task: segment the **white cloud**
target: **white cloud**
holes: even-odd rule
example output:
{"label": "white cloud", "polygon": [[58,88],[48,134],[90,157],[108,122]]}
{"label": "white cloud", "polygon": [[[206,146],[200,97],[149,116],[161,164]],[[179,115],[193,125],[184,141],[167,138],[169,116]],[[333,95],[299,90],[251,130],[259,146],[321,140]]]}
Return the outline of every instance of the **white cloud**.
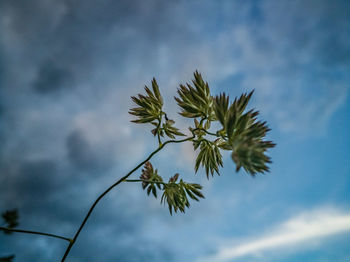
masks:
{"label": "white cloud", "polygon": [[345,213],[329,209],[320,209],[313,211],[303,213],[286,221],[273,229],[272,232],[251,239],[251,240],[241,244],[228,246],[222,246],[215,254],[198,260],[198,262],[208,262],[213,261],[217,262],[222,261],[233,261],[237,258],[250,255],[254,255],[268,250],[278,249],[280,250],[284,247],[298,246],[298,244],[303,244],[303,247],[313,242],[309,240],[324,240],[329,236],[350,231],[350,213]]}

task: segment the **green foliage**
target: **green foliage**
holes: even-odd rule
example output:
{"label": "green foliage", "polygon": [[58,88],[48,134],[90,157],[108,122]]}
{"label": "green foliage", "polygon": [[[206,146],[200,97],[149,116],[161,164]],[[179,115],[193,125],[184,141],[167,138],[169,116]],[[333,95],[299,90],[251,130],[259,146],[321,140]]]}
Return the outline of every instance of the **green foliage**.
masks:
{"label": "green foliage", "polygon": [[267,149],[275,146],[275,144],[270,141],[264,141],[263,138],[270,129],[267,127],[266,122],[257,121],[255,117],[258,113],[253,111],[250,111],[245,114],[241,116],[237,122],[237,127],[230,137],[229,141],[232,147],[232,153],[231,155],[233,160],[236,164],[236,171],[239,171],[242,166],[248,174],[254,175],[257,173],[262,173],[269,170],[267,163],[271,163],[270,159],[265,153]]}
{"label": "green foliage", "polygon": [[[231,151],[231,157],[236,165],[236,173],[242,168],[253,177],[256,173],[263,173],[269,170],[268,164],[272,161],[266,154],[267,150],[276,145],[270,141],[263,140],[269,130],[266,123],[257,120],[258,112],[253,110],[245,111],[254,91],[243,94],[231,102],[228,94],[222,93],[215,97],[211,95],[208,83],[204,81],[200,73],[196,70],[192,84],[180,85],[178,95],[175,99],[181,110],[179,114],[187,118],[194,118],[194,127],[188,127],[193,136],[180,141],[192,141],[194,149],[198,151],[194,169],[196,174],[200,166],[204,169],[207,177],[220,173],[219,169],[223,166],[221,150]],[[200,192],[201,186],[196,184],[187,184],[181,180],[177,183],[178,174],[171,178],[168,183],[164,183],[162,179],[153,168],[150,163],[146,163],[145,167],[142,173],[143,188],[157,196],[157,188],[164,191],[160,202],[168,204],[170,213],[179,211],[184,212],[185,207],[189,207],[188,196],[198,201],[198,197],[203,197]],[[166,114],[162,110],[163,103],[155,79],[152,80],[154,94],[146,87],[147,96],[139,95],[139,98],[132,97],[133,101],[141,107],[131,109],[131,113],[139,118],[132,122],[141,123],[150,123],[156,127],[152,131],[153,136],[158,136],[159,145],[163,145],[161,138],[167,137],[173,139],[177,136],[185,136],[178,128],[174,127],[175,121],[168,119]],[[216,121],[220,122],[222,128],[214,132],[210,132],[211,123]],[[167,142],[177,142],[176,140],[170,140]],[[164,116],[165,122],[161,123]]]}
{"label": "green foliage", "polygon": [[214,102],[214,111],[217,118],[224,127],[226,125],[229,101],[229,97],[224,94],[226,93],[224,93],[217,96],[215,97]]}
{"label": "green foliage", "polygon": [[[200,151],[197,157],[195,165],[195,172],[197,172],[200,165],[204,167],[206,172],[207,178],[209,178],[209,171],[213,177],[213,175],[215,171],[218,175],[219,173],[219,166],[223,167],[222,156],[216,141],[212,142],[204,139],[199,142],[197,142],[200,146]],[[193,147],[197,148],[198,146],[197,144]]]}
{"label": "green foliage", "polygon": [[[184,117],[194,119],[194,126],[189,127],[191,135],[187,136],[174,126],[175,121],[168,118],[163,109],[163,99],[160,93],[158,85],[155,79],[152,80],[152,90],[145,85],[146,95],[131,96],[133,101],[137,106],[128,112],[137,118],[131,122],[140,124],[149,123],[155,127],[151,131],[158,140],[158,148],[149,155],[146,159],[104,191],[95,201],[90,208],[75,234],[72,238],[46,233],[26,230],[12,229],[18,225],[18,215],[17,210],[8,210],[1,215],[7,226],[0,228],[4,233],[17,232],[55,237],[70,242],[61,261],[64,262],[90,215],[97,204],[107,193],[122,182],[141,182],[148,195],[153,194],[156,199],[158,190],[162,191],[161,203],[167,204],[170,214],[179,211],[184,213],[186,208],[190,207],[189,199],[197,201],[204,197],[201,191],[202,185],[184,182],[181,178],[177,183],[180,174],[176,174],[166,183],[149,161],[158,152],[167,144],[172,143],[192,142],[194,150],[199,150],[194,167],[196,173],[200,166],[204,168],[207,178],[219,172],[219,168],[223,166],[221,150],[230,151],[232,159],[236,165],[236,173],[242,168],[253,177],[257,173],[263,173],[269,170],[268,164],[272,161],[266,154],[267,150],[275,146],[273,142],[264,140],[269,129],[266,122],[257,121],[258,111],[245,111],[253,92],[243,94],[231,103],[229,96],[223,93],[215,97],[211,95],[208,83],[204,81],[200,73],[196,70],[192,84],[180,85],[178,95],[175,99],[181,110],[180,115]],[[140,178],[135,181],[127,178],[142,166],[144,165]],[[217,121],[221,124],[221,129],[212,131],[212,123]],[[15,256],[1,257],[0,262],[12,261]],[[176,136],[186,136],[180,140],[176,140]],[[171,140],[163,141],[167,137]]]}
{"label": "green foliage", "polygon": [[175,123],[175,121],[173,120],[169,120],[169,119],[163,124],[162,129],[163,131],[164,129],[164,133],[170,138],[175,139],[175,136],[185,136],[184,134],[179,131],[179,129],[173,126]]}
{"label": "green foliage", "polygon": [[[12,229],[18,226],[18,219],[19,217],[17,209],[12,209],[14,210],[8,210],[2,213],[2,217],[4,221],[5,225],[6,223],[6,228]],[[3,230],[4,233],[7,234],[11,234],[11,231],[7,230]]]}
{"label": "green foliage", "polygon": [[[166,114],[162,110],[163,103],[163,99],[160,93],[158,85],[155,79],[153,77],[152,84],[152,88],[153,92],[145,85],[146,96],[139,94],[138,97],[132,96],[132,100],[139,106],[134,108],[130,109],[129,113],[139,118],[131,121],[139,124],[150,123],[156,127],[150,131],[154,136],[158,136],[159,142],[161,137],[166,136],[173,139],[177,136],[186,136],[177,129],[174,125],[175,121],[167,118]],[[164,115],[165,119],[165,123],[162,124],[162,119]]]}
{"label": "green foliage", "polygon": [[199,198],[204,198],[203,194],[199,191],[202,189],[202,186],[198,184],[192,184],[184,182],[181,178],[180,183],[176,183],[176,182],[180,174],[176,174],[170,178],[168,183],[164,184],[163,191],[164,191],[161,199],[161,203],[167,203],[171,216],[174,209],[175,212],[179,211],[183,213],[185,212],[185,207],[189,208],[190,204],[188,200],[188,197],[196,201],[199,201]]}
{"label": "green foliage", "polygon": [[215,113],[220,122],[223,127],[222,133],[227,135],[229,139],[230,139],[235,131],[239,132],[237,129],[237,124],[253,93],[253,91],[248,94],[242,94],[240,98],[237,101],[237,97],[231,105],[229,105],[229,97],[224,93],[219,95],[215,97],[215,101],[214,106]]}
{"label": "green foliage", "polygon": [[138,106],[138,107],[130,109],[129,113],[138,117],[138,119],[131,121],[137,123],[146,123],[151,122],[159,118],[162,112],[163,100],[160,94],[158,84],[154,78],[152,81],[152,86],[153,92],[145,85],[145,90],[147,94],[146,96],[139,94],[138,98],[133,96],[132,99]]}
{"label": "green foliage", "polygon": [[192,82],[194,87],[187,83],[186,86],[181,84],[178,90],[179,98],[175,96],[175,99],[182,110],[179,114],[185,117],[192,118],[199,117],[209,119],[213,119],[214,117],[213,106],[212,108],[213,101],[208,84],[203,79],[200,73],[199,74],[197,70],[194,74],[195,79]]}
{"label": "green foliage", "polygon": [[224,94],[219,95],[215,99],[215,112],[219,120],[223,127],[220,134],[228,140],[219,146],[226,150],[232,150],[231,156],[236,165],[236,171],[239,171],[242,166],[249,174],[254,175],[257,173],[262,173],[269,170],[267,163],[271,163],[270,158],[265,153],[267,149],[275,146],[275,144],[270,141],[264,141],[263,139],[269,130],[265,122],[258,121],[256,117],[259,115],[258,111],[251,110],[245,113],[243,113],[253,93],[253,91],[248,94],[242,94],[239,99],[235,99],[229,107],[229,97]]}
{"label": "green foliage", "polygon": [[157,170],[154,170],[152,164],[148,160],[145,164],[140,177],[142,184],[142,188],[147,191],[148,196],[152,192],[153,196],[157,198],[157,189],[163,191],[161,199],[161,203],[167,203],[171,215],[173,210],[176,212],[179,210],[181,212],[185,212],[185,208],[190,206],[187,196],[199,202],[199,198],[204,198],[203,194],[199,191],[203,188],[197,184],[186,183],[181,179],[179,183],[176,183],[180,174],[176,174],[170,178],[168,183],[163,182],[162,176],[159,176]]}
{"label": "green foliage", "polygon": [[147,189],[147,194],[149,195],[152,191],[152,195],[153,193],[154,197],[157,197],[157,188],[160,189],[161,189],[161,182],[163,182],[163,178],[158,175],[158,171],[153,169],[153,167],[151,163],[150,162],[146,162],[142,171],[140,178],[142,181],[142,187],[144,190]]}
{"label": "green foliage", "polygon": [[153,125],[156,126],[155,128],[151,130],[151,131],[154,136],[159,135],[160,137],[164,137],[165,135],[170,138],[175,139],[175,136],[184,136],[186,135],[181,132],[180,132],[178,128],[174,127],[175,121],[170,119],[166,119],[164,124],[160,125],[160,122],[156,123],[157,122],[152,122]]}

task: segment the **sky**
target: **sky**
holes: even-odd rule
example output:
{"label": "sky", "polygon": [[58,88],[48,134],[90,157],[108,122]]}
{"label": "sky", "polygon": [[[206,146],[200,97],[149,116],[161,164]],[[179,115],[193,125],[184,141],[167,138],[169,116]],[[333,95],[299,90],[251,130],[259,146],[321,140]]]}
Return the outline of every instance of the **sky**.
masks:
{"label": "sky", "polygon": [[[173,98],[180,83],[190,82],[196,69],[201,72],[213,95],[224,92],[233,98],[244,92],[255,91],[249,106],[260,110],[260,119],[266,121],[272,130],[267,137],[278,144],[268,152],[273,161],[270,172],[253,178],[243,171],[237,173],[229,154],[224,154],[224,166],[219,175],[207,180],[204,170],[194,173],[195,154],[191,144],[170,144],[152,159],[152,163],[166,180],[177,172],[187,181],[201,183],[206,198],[191,205],[185,214],[170,215],[159,199],[149,198],[138,183],[121,184],[105,197],[96,208],[67,259],[71,262],[117,261],[128,262],[144,261],[245,262],[303,261],[307,262],[350,261],[350,144],[349,132],[350,124],[350,2],[345,0],[269,0],[223,1],[197,0],[189,1],[83,0],[0,0],[0,212],[17,207],[20,214],[19,228],[53,233],[69,237],[73,235],[90,206],[99,194],[148,156],[158,145],[150,131],[152,126],[134,124],[128,111],[133,105],[130,97],[143,92],[144,85],[150,85],[152,78],[156,77],[165,102],[164,110],[184,132],[193,123],[177,114],[180,110]],[[16,261],[59,261],[67,246],[65,241],[40,236],[17,234],[8,235],[0,234],[0,256],[16,254]],[[136,178],[141,174],[139,169],[131,178]]]}

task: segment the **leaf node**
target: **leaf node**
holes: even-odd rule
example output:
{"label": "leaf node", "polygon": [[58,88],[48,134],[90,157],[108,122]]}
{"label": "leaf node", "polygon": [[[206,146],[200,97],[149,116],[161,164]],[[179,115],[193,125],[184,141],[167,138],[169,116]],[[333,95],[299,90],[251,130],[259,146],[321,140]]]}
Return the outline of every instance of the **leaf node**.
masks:
{"label": "leaf node", "polygon": [[164,123],[163,123],[162,127],[162,131],[164,131],[164,132],[169,138],[174,139],[176,135],[177,136],[184,136],[186,135],[179,131],[179,129],[173,126],[175,123],[175,121],[170,119],[169,119]]}

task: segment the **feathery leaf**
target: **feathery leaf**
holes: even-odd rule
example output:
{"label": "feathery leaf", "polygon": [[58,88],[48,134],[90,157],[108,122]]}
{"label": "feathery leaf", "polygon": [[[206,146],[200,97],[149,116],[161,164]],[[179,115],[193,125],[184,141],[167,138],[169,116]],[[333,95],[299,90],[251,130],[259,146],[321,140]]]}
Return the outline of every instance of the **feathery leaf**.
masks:
{"label": "feathery leaf", "polygon": [[147,94],[146,96],[139,94],[138,97],[133,96],[131,97],[134,103],[140,106],[135,108],[130,109],[129,113],[139,118],[131,121],[137,123],[148,123],[160,118],[162,113],[163,99],[159,91],[158,85],[154,77],[152,81],[152,86],[153,92],[145,85],[145,90]]}

